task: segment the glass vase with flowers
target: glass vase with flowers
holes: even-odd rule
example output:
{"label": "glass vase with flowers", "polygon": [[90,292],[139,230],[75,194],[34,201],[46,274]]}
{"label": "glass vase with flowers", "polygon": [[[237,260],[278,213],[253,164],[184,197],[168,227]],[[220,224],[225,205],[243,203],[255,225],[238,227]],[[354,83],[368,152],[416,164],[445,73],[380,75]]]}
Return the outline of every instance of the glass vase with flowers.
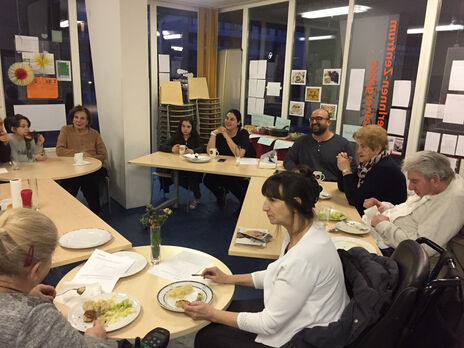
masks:
{"label": "glass vase with flowers", "polygon": [[150,241],[151,251],[150,255],[152,264],[158,264],[160,261],[161,232],[161,227],[167,219],[172,212],[168,207],[162,210],[156,210],[150,203],[146,207],[146,212],[142,217],[140,221],[145,228],[149,228],[150,232]]}

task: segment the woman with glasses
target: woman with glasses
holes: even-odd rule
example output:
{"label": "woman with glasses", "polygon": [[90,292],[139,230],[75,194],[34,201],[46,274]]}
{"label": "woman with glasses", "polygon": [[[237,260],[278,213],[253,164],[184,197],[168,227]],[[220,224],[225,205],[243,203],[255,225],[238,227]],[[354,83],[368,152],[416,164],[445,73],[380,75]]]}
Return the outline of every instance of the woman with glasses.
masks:
{"label": "woman with glasses", "polygon": [[349,204],[355,206],[361,217],[364,212],[363,204],[365,199],[371,198],[375,198],[380,201],[386,201],[395,204],[403,203],[407,199],[406,183],[406,179],[399,166],[389,155],[387,131],[378,125],[369,125],[361,128],[353,134],[353,138],[357,141],[357,152],[359,163],[357,170],[353,171],[351,165],[353,157],[344,152],[337,154],[337,164],[339,169],[343,174],[343,189]]}

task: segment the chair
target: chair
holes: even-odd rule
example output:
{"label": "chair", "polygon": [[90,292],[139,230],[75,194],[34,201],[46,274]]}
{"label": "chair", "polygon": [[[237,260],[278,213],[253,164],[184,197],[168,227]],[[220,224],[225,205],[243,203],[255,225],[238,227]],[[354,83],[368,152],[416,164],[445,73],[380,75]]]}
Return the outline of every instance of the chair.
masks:
{"label": "chair", "polygon": [[[155,185],[155,179],[156,177],[169,179],[172,180],[172,171],[166,171],[158,169],[156,169],[152,174],[152,181],[151,198],[150,202],[153,202],[153,193]],[[189,212],[190,191],[190,189],[188,189],[187,198],[186,211]],[[163,188],[163,197],[166,201],[166,192]],[[172,181],[170,185],[169,183],[169,187],[172,183]]]}
{"label": "chair", "polygon": [[429,259],[423,248],[416,241],[410,240],[405,240],[399,244],[392,256],[399,266],[399,282],[393,298],[393,302],[383,317],[375,324],[361,335],[349,348],[388,348],[397,346],[401,338],[401,334],[406,326],[411,316],[416,303],[425,286],[429,273]]}

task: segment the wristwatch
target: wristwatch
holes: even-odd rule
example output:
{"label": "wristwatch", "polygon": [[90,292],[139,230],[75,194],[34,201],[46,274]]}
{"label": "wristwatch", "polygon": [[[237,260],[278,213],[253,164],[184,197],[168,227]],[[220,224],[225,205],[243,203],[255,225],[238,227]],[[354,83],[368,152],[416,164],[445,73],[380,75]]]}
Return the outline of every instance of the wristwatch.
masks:
{"label": "wristwatch", "polygon": [[211,131],[211,133],[209,133],[213,136],[214,136],[218,135],[214,132],[216,131]]}
{"label": "wristwatch", "polygon": [[344,175],[350,172],[352,170],[348,169],[343,169],[342,174]]}

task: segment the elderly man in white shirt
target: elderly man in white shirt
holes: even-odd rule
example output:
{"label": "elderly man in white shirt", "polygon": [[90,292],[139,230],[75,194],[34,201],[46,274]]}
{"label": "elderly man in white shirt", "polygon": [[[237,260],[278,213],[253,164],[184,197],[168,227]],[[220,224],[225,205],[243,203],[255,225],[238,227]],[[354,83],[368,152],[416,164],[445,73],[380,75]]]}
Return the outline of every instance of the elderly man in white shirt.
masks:
{"label": "elderly man in white shirt", "polygon": [[[416,239],[420,237],[426,237],[445,248],[449,240],[456,235],[464,224],[464,178],[452,171],[448,158],[443,155],[430,151],[422,151],[416,153],[405,160],[403,167],[409,181],[409,189],[416,193],[409,197],[406,202],[398,205],[393,205],[387,202],[380,202],[374,198],[365,199],[364,208],[370,208],[366,210],[362,220],[373,227],[372,233],[380,249],[391,247],[396,248],[400,242],[406,239]],[[425,248],[429,256],[434,256],[437,252],[426,246]]]}

